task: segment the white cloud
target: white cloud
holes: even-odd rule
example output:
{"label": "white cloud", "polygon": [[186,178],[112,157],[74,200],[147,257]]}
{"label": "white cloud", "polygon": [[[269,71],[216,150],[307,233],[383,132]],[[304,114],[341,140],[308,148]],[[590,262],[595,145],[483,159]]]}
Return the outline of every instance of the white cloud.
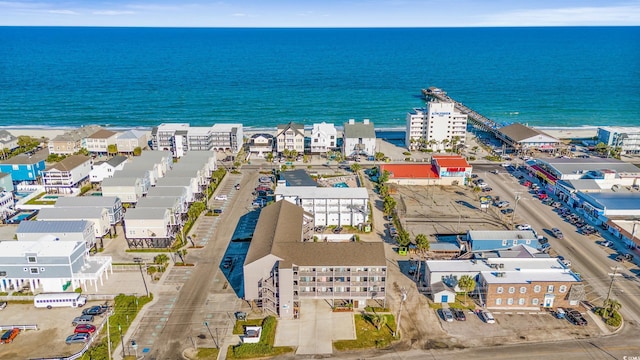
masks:
{"label": "white cloud", "polygon": [[484,16],[480,16],[481,19],[478,25],[487,26],[576,26],[581,25],[585,26],[608,25],[636,25],[640,24],[640,6],[636,5],[630,5],[628,6],[578,7],[572,8],[538,9],[527,9],[510,11]]}
{"label": "white cloud", "polygon": [[48,10],[47,13],[53,14],[72,15],[80,15],[80,13],[76,12],[76,11],[60,9],[61,10]]}
{"label": "white cloud", "polygon": [[235,13],[231,15],[234,17],[245,17],[248,15],[244,13]]}
{"label": "white cloud", "polygon": [[37,8],[50,7],[50,5],[48,4],[42,3],[22,2],[0,1],[0,8],[5,8],[26,9],[32,9]]}
{"label": "white cloud", "polygon": [[137,12],[127,10],[123,11],[113,10],[102,10],[98,11],[95,11],[91,13],[94,15],[115,16],[124,15],[131,15],[136,13]]}

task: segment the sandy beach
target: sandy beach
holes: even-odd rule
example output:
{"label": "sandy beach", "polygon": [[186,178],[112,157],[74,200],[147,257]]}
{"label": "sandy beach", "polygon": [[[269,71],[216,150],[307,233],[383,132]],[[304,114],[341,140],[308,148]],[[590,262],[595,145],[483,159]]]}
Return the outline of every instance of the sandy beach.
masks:
{"label": "sandy beach", "polygon": [[4,128],[13,135],[17,137],[18,136],[29,136],[34,138],[38,138],[45,137],[49,139],[52,139],[59,135],[65,134],[64,133],[72,128],[66,129],[50,129],[45,128],[41,129],[29,128],[14,128],[16,129],[8,128]]}

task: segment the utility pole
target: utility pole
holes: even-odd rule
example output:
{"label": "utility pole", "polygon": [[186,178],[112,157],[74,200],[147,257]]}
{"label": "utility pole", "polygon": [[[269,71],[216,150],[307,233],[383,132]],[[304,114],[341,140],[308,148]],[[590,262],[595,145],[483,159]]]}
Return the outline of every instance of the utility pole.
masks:
{"label": "utility pole", "polygon": [[614,282],[617,275],[617,270],[618,266],[614,267],[614,271],[611,275],[611,280],[606,299],[605,298],[604,304],[605,304],[609,301],[612,291]]}
{"label": "utility pole", "polygon": [[401,319],[403,304],[406,301],[407,297],[407,291],[404,287],[402,288],[401,289],[401,297],[400,308],[398,314],[398,318],[396,330],[394,334],[394,337],[398,337],[400,333],[400,329]]}
{"label": "utility pole", "polygon": [[138,257],[133,258],[134,262],[138,264],[144,285],[146,293],[146,296],[149,297],[149,293],[148,289],[142,268],[142,258]]}
{"label": "utility pole", "polygon": [[519,200],[521,199],[520,192],[515,192],[515,199],[514,210],[512,214],[511,221],[511,227],[513,227],[513,223],[514,224],[517,207]]}
{"label": "utility pole", "polygon": [[110,328],[109,323],[110,317],[112,313],[110,310],[107,314],[107,329],[108,347],[108,359],[110,360],[112,359],[111,352],[111,347],[110,332]]}

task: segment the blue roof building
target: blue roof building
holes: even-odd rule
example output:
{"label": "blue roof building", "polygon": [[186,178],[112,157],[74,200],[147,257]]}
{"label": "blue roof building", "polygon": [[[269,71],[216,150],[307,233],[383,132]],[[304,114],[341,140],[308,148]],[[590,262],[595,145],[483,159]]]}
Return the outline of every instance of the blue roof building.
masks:
{"label": "blue roof building", "polygon": [[479,231],[471,230],[467,232],[467,242],[471,248],[467,251],[476,252],[483,252],[497,250],[504,250],[513,248],[519,245],[526,245],[535,249],[540,247],[537,236],[533,230],[529,230],[521,231],[517,230],[513,231],[505,230]]}

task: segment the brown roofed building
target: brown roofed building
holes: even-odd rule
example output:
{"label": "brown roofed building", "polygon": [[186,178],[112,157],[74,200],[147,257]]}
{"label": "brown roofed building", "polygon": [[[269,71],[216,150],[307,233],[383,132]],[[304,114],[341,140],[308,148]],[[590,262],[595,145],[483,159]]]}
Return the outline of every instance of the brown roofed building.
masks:
{"label": "brown roofed building", "polygon": [[116,145],[117,141],[118,133],[116,132],[104,129],[101,129],[88,136],[84,140],[85,146],[88,151],[92,153],[99,154],[107,154],[109,145]]}
{"label": "brown roofed building", "polygon": [[317,299],[353,301],[355,307],[365,307],[367,299],[384,299],[386,294],[386,261],[383,243],[353,242],[311,242],[311,230],[313,226],[313,215],[307,213],[300,207],[286,201],[279,201],[262,209],[243,268],[244,276],[244,299],[255,302],[264,309],[287,319],[296,318],[299,312],[301,299]]}
{"label": "brown roofed building", "polygon": [[61,135],[59,135],[49,141],[48,146],[50,154],[73,154],[77,152],[85,146],[85,139],[102,128],[95,125],[90,125],[68,131]]}
{"label": "brown roofed building", "polygon": [[499,138],[507,144],[517,150],[522,149],[530,149],[549,150],[554,149],[561,144],[560,140],[535,129],[519,123],[514,123],[514,124],[503,127],[499,129],[498,134]]}
{"label": "brown roofed building", "polygon": [[91,158],[86,156],[78,155],[72,155],[57,163],[48,167],[43,171],[42,176],[43,182],[45,189],[48,193],[63,194],[70,194],[79,192],[82,185],[88,182],[91,168]]}

